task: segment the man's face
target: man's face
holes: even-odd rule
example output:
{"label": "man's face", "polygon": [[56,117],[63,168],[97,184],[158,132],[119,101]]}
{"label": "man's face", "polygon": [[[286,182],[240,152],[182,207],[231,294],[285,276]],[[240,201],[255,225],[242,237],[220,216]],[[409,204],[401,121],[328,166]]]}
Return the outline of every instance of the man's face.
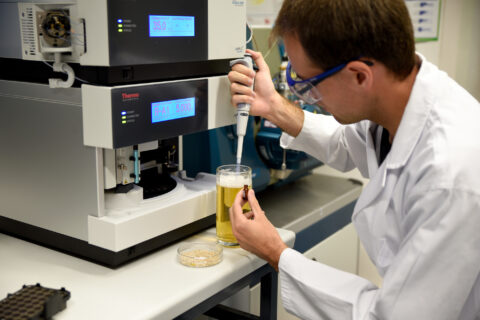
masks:
{"label": "man's face", "polygon": [[[347,80],[353,80],[347,78],[353,75],[345,68],[315,86],[320,93],[322,98],[317,104],[325,110],[333,115],[337,121],[343,124],[348,124],[357,122],[361,120],[365,119],[360,107],[360,99],[350,87],[352,82]],[[308,79],[317,75],[325,71],[314,64],[305,52],[297,37],[293,35],[286,35],[283,39],[290,61],[292,67],[299,77],[303,79]]]}

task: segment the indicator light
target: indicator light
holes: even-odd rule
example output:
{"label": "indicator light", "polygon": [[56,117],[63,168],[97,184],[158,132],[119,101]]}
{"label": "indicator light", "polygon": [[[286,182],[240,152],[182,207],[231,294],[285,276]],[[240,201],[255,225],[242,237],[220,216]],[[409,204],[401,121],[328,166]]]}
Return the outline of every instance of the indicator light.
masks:
{"label": "indicator light", "polygon": [[123,23],[123,19],[118,19],[117,22],[119,23]]}
{"label": "indicator light", "polygon": [[123,24],[118,24],[118,27],[121,28],[123,27]]}
{"label": "indicator light", "polygon": [[118,29],[118,32],[123,32],[123,29]]}
{"label": "indicator light", "polygon": [[122,124],[126,124],[126,120],[124,120],[123,119]]}
{"label": "indicator light", "polygon": [[122,111],[121,114],[122,115],[126,115],[126,111]]}
{"label": "indicator light", "polygon": [[126,119],[126,116],[122,116],[122,119]]}

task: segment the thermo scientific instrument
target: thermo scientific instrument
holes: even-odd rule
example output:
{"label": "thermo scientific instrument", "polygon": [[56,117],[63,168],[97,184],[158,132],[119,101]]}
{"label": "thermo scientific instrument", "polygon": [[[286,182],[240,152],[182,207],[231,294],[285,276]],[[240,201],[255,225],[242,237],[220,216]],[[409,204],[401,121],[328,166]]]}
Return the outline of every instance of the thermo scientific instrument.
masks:
{"label": "thermo scientific instrument", "polygon": [[99,0],[45,1],[0,1],[0,32],[3,40],[0,44],[0,117],[3,121],[0,131],[0,171],[0,231],[85,258],[114,268],[171,242],[213,225],[215,221],[215,175],[200,173],[195,177],[186,177],[183,168],[184,149],[181,140],[184,134],[204,131],[232,124],[234,120],[234,109],[230,104],[229,83],[226,75],[230,69],[229,61],[243,56],[245,49],[245,0],[186,0],[168,1],[140,0]]}

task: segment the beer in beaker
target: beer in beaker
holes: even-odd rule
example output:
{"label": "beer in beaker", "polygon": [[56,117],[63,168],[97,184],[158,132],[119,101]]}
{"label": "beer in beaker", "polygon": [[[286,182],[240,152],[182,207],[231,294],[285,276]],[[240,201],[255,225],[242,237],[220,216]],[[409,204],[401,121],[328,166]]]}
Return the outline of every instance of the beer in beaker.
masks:
{"label": "beer in beaker", "polygon": [[[216,183],[217,187],[216,204],[216,231],[218,242],[225,246],[238,246],[238,243],[233,234],[229,214],[229,210],[233,203],[238,192],[247,184],[250,189],[252,185],[252,179],[251,168],[247,166],[233,164],[218,167],[216,173]],[[244,213],[252,210],[247,202],[243,207],[243,211]]]}

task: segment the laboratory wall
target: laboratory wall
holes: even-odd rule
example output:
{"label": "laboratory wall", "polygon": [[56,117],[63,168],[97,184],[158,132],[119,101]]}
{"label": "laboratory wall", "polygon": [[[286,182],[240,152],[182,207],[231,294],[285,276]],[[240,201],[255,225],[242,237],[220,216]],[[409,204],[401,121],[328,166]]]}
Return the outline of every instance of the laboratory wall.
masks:
{"label": "laboratory wall", "polygon": [[480,0],[441,0],[441,8],[439,37],[438,41],[421,43],[417,43],[417,50],[427,57],[427,59],[435,64],[442,70],[446,72],[478,100],[480,100],[480,37],[478,33],[480,29]]}
{"label": "laboratory wall", "polygon": [[[480,101],[480,37],[478,33],[480,29],[480,0],[439,0],[441,4],[439,34],[438,41],[434,41],[417,43],[417,50],[426,56],[427,59],[437,65],[441,69],[445,71],[476,98]],[[271,27],[280,8],[283,0],[247,0],[247,21],[253,26],[257,26],[261,25]]]}

